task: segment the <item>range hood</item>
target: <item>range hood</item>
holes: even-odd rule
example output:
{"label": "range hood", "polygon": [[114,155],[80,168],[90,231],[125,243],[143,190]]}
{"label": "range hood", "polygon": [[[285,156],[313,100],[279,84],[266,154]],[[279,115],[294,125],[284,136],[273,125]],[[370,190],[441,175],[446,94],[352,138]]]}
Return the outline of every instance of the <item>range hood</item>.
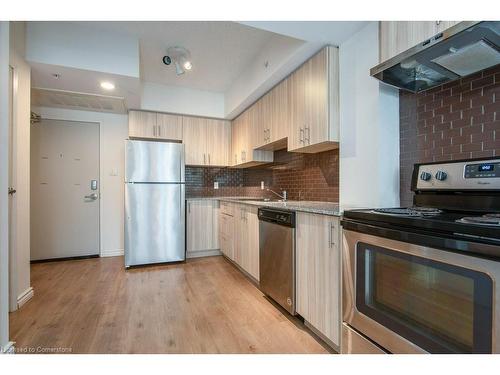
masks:
{"label": "range hood", "polygon": [[481,22],[461,22],[414,47],[378,65],[370,70],[370,75],[385,83],[398,88],[415,93],[449,82],[496,65],[500,63],[500,21],[483,21]]}

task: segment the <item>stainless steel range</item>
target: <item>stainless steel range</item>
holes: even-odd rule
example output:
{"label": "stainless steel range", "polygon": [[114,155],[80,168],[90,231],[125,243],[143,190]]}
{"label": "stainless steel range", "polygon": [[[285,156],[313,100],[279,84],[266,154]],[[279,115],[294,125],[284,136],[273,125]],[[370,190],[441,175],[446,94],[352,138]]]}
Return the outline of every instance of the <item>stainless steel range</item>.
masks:
{"label": "stainless steel range", "polygon": [[500,158],[467,160],[444,163],[418,164],[414,166],[412,189],[415,193],[413,207],[345,211],[343,221],[343,324],[342,353],[500,353],[500,286],[500,221]]}

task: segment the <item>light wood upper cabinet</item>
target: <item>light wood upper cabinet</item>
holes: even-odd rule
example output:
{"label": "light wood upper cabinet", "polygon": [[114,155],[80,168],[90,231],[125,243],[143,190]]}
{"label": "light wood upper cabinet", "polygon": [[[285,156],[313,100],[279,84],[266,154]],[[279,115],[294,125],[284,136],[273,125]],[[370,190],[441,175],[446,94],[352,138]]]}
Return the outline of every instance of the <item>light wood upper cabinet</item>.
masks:
{"label": "light wood upper cabinet", "polygon": [[256,150],[255,145],[259,136],[260,130],[260,116],[259,105],[255,104],[246,110],[235,119],[232,121],[231,160],[231,165],[237,167],[247,167],[272,162],[273,160],[273,152],[264,150]]}
{"label": "light wood upper cabinet", "polygon": [[183,141],[185,145],[185,165],[207,165],[207,152],[206,148],[207,138],[207,120],[203,118],[183,116]]}
{"label": "light wood upper cabinet", "polygon": [[339,347],[340,340],[341,312],[340,299],[341,278],[339,233],[340,233],[339,221],[337,217],[304,213],[297,213],[296,220],[296,282],[297,312],[309,323],[333,343]]}
{"label": "light wood upper cabinet", "polygon": [[215,166],[229,166],[230,138],[231,130],[229,121],[204,118],[183,116],[183,135],[185,146],[185,165]]}
{"label": "light wood upper cabinet", "polygon": [[167,140],[182,141],[182,116],[176,115],[142,111],[129,111],[129,136],[133,138],[149,138]]}
{"label": "light wood upper cabinet", "polygon": [[385,61],[425,41],[435,35],[458,23],[458,21],[381,21],[379,26],[380,36],[380,62]]}
{"label": "light wood upper cabinet", "polygon": [[229,160],[231,136],[231,129],[230,122],[223,120],[207,119],[206,122],[206,143],[207,165],[216,166],[229,166]]}
{"label": "light wood upper cabinet", "polygon": [[259,148],[272,150],[286,147],[286,142],[278,142],[284,140],[288,137],[288,94],[287,90],[288,86],[286,78],[266,94],[256,103],[260,113],[256,141],[254,145]]}
{"label": "light wood upper cabinet", "polygon": [[339,135],[339,85],[338,48],[329,46],[323,49],[304,64],[288,78],[287,84],[289,113],[288,146],[288,151],[305,152],[320,152],[338,147]]}
{"label": "light wood upper cabinet", "polygon": [[173,140],[182,141],[183,137],[183,133],[182,116],[162,113],[157,113],[157,120],[158,138]]}
{"label": "light wood upper cabinet", "polygon": [[156,113],[151,112],[135,111],[129,111],[129,137],[146,138],[155,138],[156,134],[157,118]]}
{"label": "light wood upper cabinet", "polygon": [[219,219],[218,206],[219,202],[216,200],[187,200],[186,229],[186,239],[187,257],[194,257],[199,256],[199,253],[219,249]]}

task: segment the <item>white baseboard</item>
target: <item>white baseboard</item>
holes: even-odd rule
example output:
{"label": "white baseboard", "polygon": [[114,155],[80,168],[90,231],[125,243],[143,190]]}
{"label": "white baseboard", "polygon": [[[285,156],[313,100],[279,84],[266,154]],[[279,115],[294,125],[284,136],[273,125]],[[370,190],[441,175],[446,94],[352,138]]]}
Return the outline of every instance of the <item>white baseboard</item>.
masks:
{"label": "white baseboard", "polygon": [[15,353],[15,349],[14,342],[10,341],[5,346],[1,347],[0,348],[0,354],[13,354]]}
{"label": "white baseboard", "polygon": [[221,251],[218,249],[214,249],[210,250],[206,250],[191,252],[188,251],[186,254],[186,258],[195,258],[202,257],[215,256],[222,255]]}
{"label": "white baseboard", "polygon": [[118,249],[116,250],[103,250],[100,254],[101,257],[106,257],[123,256],[124,254],[124,250],[122,249]]}
{"label": "white baseboard", "polygon": [[34,295],[34,289],[31,287],[29,288],[18,296],[17,299],[17,308],[20,308],[30,300]]}

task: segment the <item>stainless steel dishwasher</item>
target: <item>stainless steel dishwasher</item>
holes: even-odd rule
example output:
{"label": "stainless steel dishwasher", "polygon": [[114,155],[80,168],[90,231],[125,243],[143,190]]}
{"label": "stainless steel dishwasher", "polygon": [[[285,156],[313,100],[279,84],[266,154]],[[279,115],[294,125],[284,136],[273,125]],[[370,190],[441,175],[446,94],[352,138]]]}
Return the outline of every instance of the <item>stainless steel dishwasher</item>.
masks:
{"label": "stainless steel dishwasher", "polygon": [[291,314],[295,316],[295,213],[291,212],[267,208],[261,208],[258,210],[259,224],[259,265],[260,287],[261,291],[274,300]]}

